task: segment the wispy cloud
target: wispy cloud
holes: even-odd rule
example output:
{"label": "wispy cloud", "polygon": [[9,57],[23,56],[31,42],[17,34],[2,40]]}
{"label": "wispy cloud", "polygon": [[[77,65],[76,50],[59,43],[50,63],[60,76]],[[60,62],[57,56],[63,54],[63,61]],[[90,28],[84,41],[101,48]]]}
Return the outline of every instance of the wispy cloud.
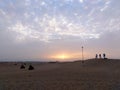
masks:
{"label": "wispy cloud", "polygon": [[[119,7],[120,1],[118,0],[1,0],[0,3],[0,32],[1,36],[0,40],[4,43],[6,44],[7,41],[11,40],[11,45],[21,44],[25,43],[29,43],[36,42],[42,44],[44,43],[48,45],[57,41],[59,41],[62,43],[65,43],[65,41],[70,40],[72,42],[75,40],[79,40],[79,41],[75,43],[78,43],[82,41],[92,42],[92,40],[97,40],[101,41],[102,40],[107,40],[102,37],[106,36],[110,38],[111,33],[115,33],[117,35],[114,37],[118,38],[119,36],[114,32],[119,32],[120,30],[120,5]],[[120,44],[116,40],[117,45],[119,45]],[[94,46],[92,47],[98,47],[96,46],[92,45]],[[8,34],[9,38],[7,36]],[[27,47],[27,45],[24,46]],[[6,37],[7,39],[4,38]],[[87,44],[90,45],[89,43]]]}

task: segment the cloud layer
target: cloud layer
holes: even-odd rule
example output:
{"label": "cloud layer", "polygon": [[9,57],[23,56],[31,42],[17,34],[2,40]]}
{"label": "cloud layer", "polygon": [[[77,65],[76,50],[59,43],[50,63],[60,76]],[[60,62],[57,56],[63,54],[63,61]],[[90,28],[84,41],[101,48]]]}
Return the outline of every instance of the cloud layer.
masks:
{"label": "cloud layer", "polygon": [[[21,0],[0,0],[0,36],[2,44],[0,48],[3,48],[4,54],[1,51],[1,55],[4,59],[5,58],[4,56],[7,51],[7,50],[4,46],[4,45],[20,47],[21,43],[23,47],[27,47],[29,43],[36,43],[43,44],[41,45],[46,44],[46,46],[51,47],[53,43],[54,44],[53,46],[58,45],[55,42],[58,41],[62,43],[62,45],[66,46],[68,44],[65,42],[70,41],[71,43],[75,42],[75,44],[81,44],[83,45],[87,43],[88,47],[93,40],[97,41],[105,41],[100,43],[102,43],[102,47],[104,47],[103,43],[105,43],[106,42],[104,36],[108,36],[106,38],[110,40],[111,36],[109,35],[114,32],[114,38],[118,39],[120,35],[116,34],[119,33],[120,29],[120,10],[119,12],[120,7],[120,5],[119,7],[120,1],[118,0]],[[34,49],[39,48],[41,49],[43,47],[35,47],[35,45],[32,46],[28,50],[32,48]],[[37,52],[41,54],[46,51],[46,47],[41,51]],[[96,47],[97,49],[98,45],[94,45],[90,48]],[[16,51],[13,47],[13,52],[18,52],[20,51]],[[119,45],[118,41],[114,42],[118,45]],[[58,44],[59,49],[63,48],[65,47],[60,47]],[[12,56],[9,52],[8,55],[9,56],[13,57]],[[74,48],[75,46],[76,45],[70,45]],[[30,55],[36,56],[32,53]],[[47,51],[51,53],[51,50]],[[24,55],[20,57],[25,57]]]}

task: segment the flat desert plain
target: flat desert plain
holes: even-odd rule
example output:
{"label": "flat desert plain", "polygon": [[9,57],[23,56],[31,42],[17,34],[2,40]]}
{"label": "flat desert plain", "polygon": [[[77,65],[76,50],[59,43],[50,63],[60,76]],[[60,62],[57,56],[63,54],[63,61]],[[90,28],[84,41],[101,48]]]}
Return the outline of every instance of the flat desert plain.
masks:
{"label": "flat desert plain", "polygon": [[[26,62],[25,69],[20,69],[20,67],[22,63],[18,62],[17,63],[11,62],[1,62],[0,65],[0,90],[120,90],[120,60],[115,60],[109,59],[103,60],[105,59],[100,59],[94,60],[96,59],[91,59],[83,62],[79,61],[73,62],[62,62],[64,63],[56,62],[48,62],[44,63],[36,62]],[[33,70],[28,70],[28,68],[30,64],[36,68]]]}

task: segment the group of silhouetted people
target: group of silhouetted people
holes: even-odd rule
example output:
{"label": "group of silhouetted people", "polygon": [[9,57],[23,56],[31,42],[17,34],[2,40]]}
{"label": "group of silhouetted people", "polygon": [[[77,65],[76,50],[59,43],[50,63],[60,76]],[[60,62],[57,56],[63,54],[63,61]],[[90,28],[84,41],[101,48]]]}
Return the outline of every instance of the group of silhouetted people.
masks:
{"label": "group of silhouetted people", "polygon": [[102,59],[107,59],[106,56],[106,54],[104,52],[101,56],[101,54],[96,54],[95,58],[98,59],[98,58],[100,59],[104,58]]}

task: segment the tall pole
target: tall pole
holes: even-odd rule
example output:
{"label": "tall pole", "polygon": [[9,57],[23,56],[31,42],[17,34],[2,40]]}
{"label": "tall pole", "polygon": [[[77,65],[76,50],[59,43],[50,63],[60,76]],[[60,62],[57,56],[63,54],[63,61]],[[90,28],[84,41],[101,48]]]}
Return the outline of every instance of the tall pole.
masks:
{"label": "tall pole", "polygon": [[82,60],[84,60],[84,47],[82,45]]}

